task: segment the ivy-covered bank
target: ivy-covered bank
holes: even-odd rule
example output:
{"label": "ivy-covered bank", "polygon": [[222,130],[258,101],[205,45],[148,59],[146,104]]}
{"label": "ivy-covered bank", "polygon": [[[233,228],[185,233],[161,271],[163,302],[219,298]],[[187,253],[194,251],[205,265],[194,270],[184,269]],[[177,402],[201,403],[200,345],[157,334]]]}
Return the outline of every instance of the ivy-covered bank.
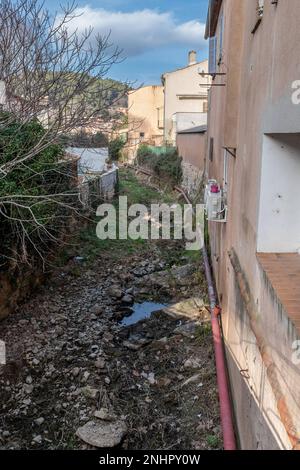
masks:
{"label": "ivy-covered bank", "polygon": [[[0,263],[2,270],[15,263],[25,263],[34,264],[47,255],[51,246],[59,237],[59,233],[66,221],[72,201],[69,193],[72,187],[73,177],[70,165],[64,158],[64,150],[62,145],[47,142],[47,132],[39,122],[34,120],[23,123],[11,118],[8,125],[8,115],[3,113],[0,117],[0,159],[1,167],[5,169],[0,178],[0,234],[1,238]],[[41,141],[43,149],[37,153],[35,149],[41,146]],[[1,127],[1,122],[5,122],[5,126]]]}
{"label": "ivy-covered bank", "polygon": [[0,319],[5,317],[14,310],[18,302],[25,298],[31,290],[43,280],[43,274],[50,259],[56,254],[64,233],[69,229],[72,222],[72,215],[78,203],[77,191],[74,187],[77,170],[73,163],[64,158],[64,147],[59,143],[50,143],[47,139],[47,130],[36,120],[30,120],[26,122],[20,122],[7,113],[1,112],[0,117],[0,202]]}

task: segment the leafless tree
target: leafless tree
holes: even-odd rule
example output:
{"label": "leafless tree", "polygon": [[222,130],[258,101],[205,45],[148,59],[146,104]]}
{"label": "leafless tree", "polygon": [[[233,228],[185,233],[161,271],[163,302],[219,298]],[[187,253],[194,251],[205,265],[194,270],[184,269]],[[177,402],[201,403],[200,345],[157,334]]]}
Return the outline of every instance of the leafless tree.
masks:
{"label": "leafless tree", "polygon": [[[57,151],[57,158],[50,169],[47,165],[34,171],[32,163],[38,161],[42,153],[61,141],[62,136],[68,136],[83,128],[101,132],[101,117],[105,111],[120,99],[120,94],[126,93],[129,84],[124,83],[121,91],[114,81],[104,80],[113,65],[120,60],[120,50],[111,44],[109,34],[105,37],[96,35],[91,28],[80,34],[68,27],[76,15],[76,7],[74,3],[66,5],[59,14],[52,15],[39,0],[0,0],[0,101],[2,109],[0,113],[0,135],[8,129],[10,139],[14,138],[14,133],[19,136],[28,123],[39,122],[43,127],[37,138],[15,148],[9,159],[0,146],[0,211],[1,225],[9,223],[15,240],[14,245],[4,256],[19,261],[18,254],[21,245],[21,261],[28,260],[28,244],[43,258],[45,243],[57,240],[62,218],[70,216],[70,210],[77,210],[77,190],[71,187],[66,181],[69,176],[66,165],[62,165],[62,156]],[[25,185],[21,175],[23,170],[29,170],[30,174],[28,178],[44,187],[50,188],[47,192],[24,194],[21,189],[17,194],[3,192],[10,179],[20,178],[20,189]],[[44,204],[56,208],[49,217],[38,217],[39,211]],[[58,185],[54,185],[50,175],[58,174]]]}

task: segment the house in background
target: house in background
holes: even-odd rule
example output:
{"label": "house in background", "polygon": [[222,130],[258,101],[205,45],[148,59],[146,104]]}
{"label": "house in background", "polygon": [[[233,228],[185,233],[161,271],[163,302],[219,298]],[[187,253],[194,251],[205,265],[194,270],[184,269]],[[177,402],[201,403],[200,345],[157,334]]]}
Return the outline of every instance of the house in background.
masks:
{"label": "house in background", "polygon": [[163,147],[168,146],[177,147],[179,155],[183,157],[183,186],[192,196],[202,180],[205,167],[206,132],[208,97],[208,88],[212,78],[208,74],[208,61],[197,62],[196,52],[192,51],[188,53],[188,65],[172,72],[165,73],[162,77],[162,85],[158,86],[150,85],[128,92],[128,139],[126,149],[127,157],[131,160],[135,159],[139,145],[144,144],[154,147]]}
{"label": "house in background", "polygon": [[164,120],[163,116],[164,100],[164,91],[162,85],[150,85],[128,92],[128,135],[127,152],[129,159],[133,159],[136,155],[138,148],[141,144],[145,144],[153,146],[161,146],[163,143],[163,138]]}
{"label": "house in background", "polygon": [[222,322],[238,435],[242,449],[300,449],[300,374],[299,351],[300,327],[300,185],[300,105],[293,98],[294,84],[300,77],[300,0],[210,0],[206,31],[210,44],[209,70],[213,79],[209,100],[207,167],[208,179],[214,180],[213,198],[207,198],[211,257],[222,313]]}
{"label": "house in background", "polygon": [[188,66],[163,74],[162,81],[165,96],[164,101],[164,140],[166,144],[176,146],[176,133],[198,126],[206,125],[207,121],[207,111],[208,87],[210,80],[207,75],[208,69],[208,61],[197,62],[196,51],[190,51],[188,57]]}

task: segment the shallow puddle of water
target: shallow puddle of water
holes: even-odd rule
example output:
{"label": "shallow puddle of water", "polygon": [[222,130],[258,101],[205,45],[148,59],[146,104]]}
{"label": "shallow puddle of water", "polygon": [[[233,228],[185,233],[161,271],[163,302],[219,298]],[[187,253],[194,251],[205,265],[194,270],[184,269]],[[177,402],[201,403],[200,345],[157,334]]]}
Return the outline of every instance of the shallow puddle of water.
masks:
{"label": "shallow puddle of water", "polygon": [[144,302],[142,303],[136,303],[132,306],[133,311],[129,316],[125,316],[121,322],[119,323],[124,326],[129,326],[134,324],[140,321],[141,320],[149,318],[153,312],[163,309],[167,305],[151,302]]}

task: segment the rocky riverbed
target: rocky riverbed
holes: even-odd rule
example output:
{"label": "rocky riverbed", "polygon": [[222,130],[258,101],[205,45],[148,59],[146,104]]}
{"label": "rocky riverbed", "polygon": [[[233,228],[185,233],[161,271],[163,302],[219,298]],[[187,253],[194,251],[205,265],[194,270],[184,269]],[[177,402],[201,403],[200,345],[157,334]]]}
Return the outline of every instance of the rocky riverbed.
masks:
{"label": "rocky riverbed", "polygon": [[[213,348],[208,310],[206,306],[206,289],[200,255],[189,256],[180,241],[156,241],[133,245],[124,243],[119,251],[111,246],[94,245],[92,232],[82,232],[78,242],[68,249],[68,256],[63,264],[31,298],[0,324],[0,336],[7,344],[7,364],[0,367],[0,384],[1,390],[0,449],[78,449],[119,446],[125,449],[203,449],[222,448]],[[124,322],[124,318],[130,318],[135,306],[143,313],[143,302],[153,302],[153,313],[135,323]],[[122,191],[130,193],[134,180],[134,191],[138,191],[141,184],[125,173]],[[149,198],[160,197],[152,189]]]}

